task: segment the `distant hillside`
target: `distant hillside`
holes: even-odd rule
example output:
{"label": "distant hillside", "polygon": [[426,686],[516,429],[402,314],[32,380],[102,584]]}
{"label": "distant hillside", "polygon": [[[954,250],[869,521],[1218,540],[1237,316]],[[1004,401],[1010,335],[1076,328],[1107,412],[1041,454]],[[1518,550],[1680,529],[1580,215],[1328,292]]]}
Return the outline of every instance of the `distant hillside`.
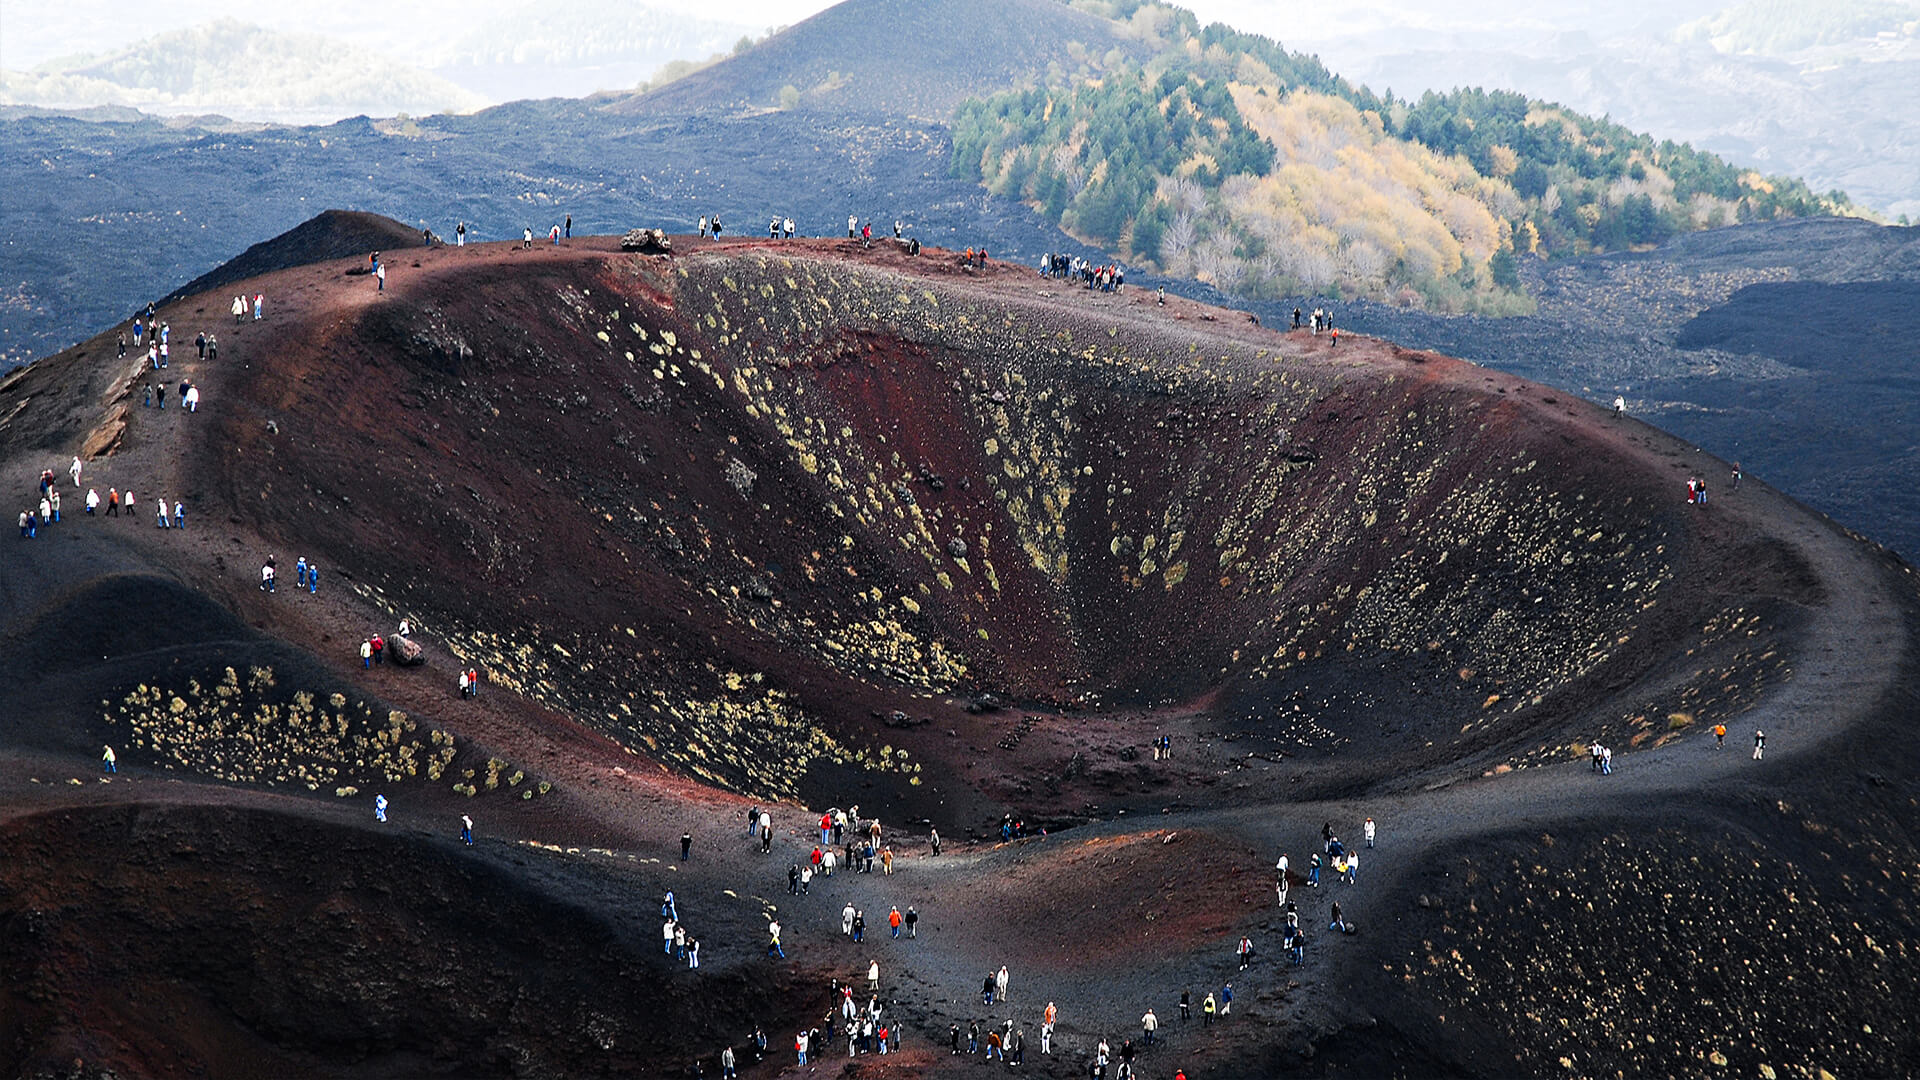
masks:
{"label": "distant hillside", "polygon": [[253,245],[237,256],[172,292],[163,303],[213,290],[230,283],[297,266],[383,251],[425,246],[426,241],[421,231],[382,215],[358,211],[328,210],[273,238]]}
{"label": "distant hillside", "polygon": [[666,114],[785,107],[892,114],[944,121],[961,101],[1008,88],[1060,82],[1069,77],[1090,75],[1147,56],[1144,45],[1120,23],[1075,10],[1055,0],[972,0],[966,3],[927,3],[922,0],[848,0],[774,36],[746,52],[663,87],[610,106],[617,113]]}
{"label": "distant hillside", "polygon": [[1407,102],[1354,85],[1270,39],[1199,21],[1185,10],[1121,0],[1106,7],[1157,49],[1151,60],[1065,87],[1006,92],[964,105],[953,119],[954,173],[1031,203],[1074,235],[1124,256],[1252,298],[1331,292],[1451,310],[1521,311],[1517,258],[1624,249],[1713,225],[1838,212],[1849,204],[1841,192],[1818,197],[1802,181],[1739,169],[1715,156],[1517,94],[1463,89]]}
{"label": "distant hillside", "polygon": [[0,103],[51,107],[130,106],[157,114],[216,112],[241,119],[329,120],[344,116],[468,111],[486,105],[485,99],[452,83],[381,54],[316,34],[274,32],[230,18],[159,35],[125,48],[98,55],[52,61],[33,70],[0,72]]}

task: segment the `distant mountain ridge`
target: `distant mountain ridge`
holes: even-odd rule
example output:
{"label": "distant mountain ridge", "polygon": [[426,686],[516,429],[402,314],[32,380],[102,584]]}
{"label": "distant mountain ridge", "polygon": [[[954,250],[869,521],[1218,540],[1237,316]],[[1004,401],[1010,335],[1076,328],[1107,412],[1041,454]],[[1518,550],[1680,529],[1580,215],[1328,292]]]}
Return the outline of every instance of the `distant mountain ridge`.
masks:
{"label": "distant mountain ridge", "polygon": [[1125,34],[1122,24],[1070,8],[1059,0],[970,0],[964,3],[928,3],[923,0],[847,0],[758,44],[752,50],[651,92],[620,100],[608,108],[618,115],[662,115],[792,107],[897,115],[944,121],[962,100],[1008,88],[1058,81],[1071,74],[1096,72],[1122,59],[1141,60],[1146,54],[1144,43]]}
{"label": "distant mountain ridge", "polygon": [[128,106],[159,114],[217,113],[243,120],[327,120],[356,113],[383,116],[404,112],[470,111],[486,105],[486,99],[449,81],[379,53],[316,34],[276,32],[233,19],[222,19],[199,26],[163,33],[129,47],[75,60],[53,62],[31,71],[0,71],[0,103],[51,107]]}

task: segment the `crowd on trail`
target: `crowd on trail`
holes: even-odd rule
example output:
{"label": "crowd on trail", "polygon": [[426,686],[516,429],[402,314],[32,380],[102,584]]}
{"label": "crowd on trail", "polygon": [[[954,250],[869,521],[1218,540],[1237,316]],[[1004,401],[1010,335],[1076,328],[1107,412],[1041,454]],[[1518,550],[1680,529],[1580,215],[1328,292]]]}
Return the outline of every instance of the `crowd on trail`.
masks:
{"label": "crowd on trail", "polygon": [[1039,275],[1045,278],[1072,281],[1089,290],[1105,292],[1119,292],[1124,290],[1125,269],[1117,264],[1096,264],[1090,260],[1060,253],[1049,253],[1039,257]]}

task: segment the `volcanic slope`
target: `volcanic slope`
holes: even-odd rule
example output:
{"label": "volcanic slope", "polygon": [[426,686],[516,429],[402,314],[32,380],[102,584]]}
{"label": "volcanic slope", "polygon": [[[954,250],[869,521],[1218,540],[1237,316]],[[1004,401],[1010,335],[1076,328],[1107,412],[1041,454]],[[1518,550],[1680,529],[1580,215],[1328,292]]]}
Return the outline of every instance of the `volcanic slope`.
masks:
{"label": "volcanic slope", "polygon": [[[1914,1000],[1914,801],[1906,754],[1914,705],[1912,570],[1755,483],[1689,506],[1683,481],[1725,467],[1647,426],[1530,383],[1372,339],[1273,332],[1240,314],[1138,292],[1098,293],[888,244],[676,240],[677,256],[638,256],[593,237],[561,245],[429,247],[392,256],[384,293],[344,259],[235,284],[279,298],[267,321],[231,324],[218,294],[167,305],[176,337],[218,327],[220,359],[175,361],[203,392],[198,414],[139,406],[147,376],[103,335],[0,382],[0,454],[20,487],[88,445],[89,483],[141,490],[132,522],[77,514],[13,549],[0,589],[7,636],[0,705],[8,873],[0,881],[10,1039],[24,1068],[81,1058],[163,1075],[249,1062],[291,1073],[678,1071],[761,1023],[775,1034],[827,1009],[826,979],[863,973],[870,951],[840,944],[837,905],[920,905],[926,932],[885,955],[887,996],[921,1047],[992,1011],[965,1004],[979,972],[1018,957],[1034,998],[1072,1003],[1052,1075],[1183,987],[1236,979],[1239,1022],[1171,1037],[1195,1075],[1496,1073],[1566,1068],[1709,1074],[1701,1039],[1646,1043],[1639,1018],[1696,1004],[1652,949],[1592,971],[1550,931],[1565,922],[1597,942],[1638,931],[1662,902],[1603,873],[1610,860],[1732,859],[1706,840],[1732,829],[1761,866],[1810,875],[1803,828],[1844,832],[1868,875],[1805,886],[1833,940],[1795,942],[1767,907],[1774,873],[1715,873],[1697,903],[1735,933],[1681,922],[1743,1027],[1722,1054],[1781,1070],[1882,1069],[1912,1050],[1894,1007],[1876,1009],[1863,1035],[1795,1021],[1755,965],[1799,964],[1820,1003]],[[1270,873],[1276,847],[1302,866],[1324,819],[1351,833],[1370,814],[1392,838],[1342,900],[1367,932],[1320,942],[1302,969],[1224,967],[1241,932],[1278,956]],[[823,807],[855,803],[896,829],[936,824],[959,850],[932,860],[898,830],[904,877],[833,878],[823,897],[771,900]],[[648,907],[668,887],[711,936],[699,985],[719,1007],[681,1020],[676,964],[653,951]],[[356,664],[359,640],[406,617],[427,655],[424,671]],[[777,807],[776,855],[724,839],[751,803]],[[1774,761],[1714,749],[1708,727],[1769,730]],[[1618,776],[1589,778],[1570,761],[1591,738],[1616,748]],[[156,494],[185,494],[188,529],[157,531],[145,517]],[[1002,814],[1052,829],[1046,841],[992,842]],[[118,746],[124,775],[79,784],[102,742]],[[478,816],[488,841],[469,851],[447,839],[461,812]],[[281,909],[304,897],[327,932],[291,933]],[[318,594],[290,591],[296,553],[324,567]],[[767,914],[788,925],[788,961],[761,956]],[[379,837],[364,801],[379,789],[396,807]],[[259,561],[278,553],[282,592],[257,589]],[[478,699],[452,694],[453,670],[484,672]],[[483,1046],[459,1038],[466,1024],[509,1017]],[[1311,929],[1329,892],[1295,890]],[[213,939],[237,943],[218,963],[188,960]],[[1859,800],[1833,794],[1855,772],[1874,777]],[[698,858],[675,862],[681,830],[697,837]],[[1567,1046],[1554,1018],[1586,1009]]]}

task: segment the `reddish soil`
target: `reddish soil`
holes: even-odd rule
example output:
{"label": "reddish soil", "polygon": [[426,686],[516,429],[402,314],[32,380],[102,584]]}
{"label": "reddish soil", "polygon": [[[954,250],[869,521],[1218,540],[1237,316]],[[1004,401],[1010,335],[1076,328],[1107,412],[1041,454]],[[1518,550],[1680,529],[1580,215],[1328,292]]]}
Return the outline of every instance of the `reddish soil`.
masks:
{"label": "reddish soil", "polygon": [[[1234,313],[1132,291],[1108,295],[888,244],[676,240],[674,257],[634,256],[596,238],[392,252],[384,294],[348,258],[251,278],[271,317],[234,325],[217,294],[169,304],[176,345],[206,327],[222,336],[217,363],[176,348],[175,372],[202,387],[199,413],[141,408],[145,375],[112,355],[118,328],[0,381],[0,457],[23,504],[37,476],[90,444],[86,485],[138,491],[133,520],[86,518],[69,482],[63,522],[7,548],[0,580],[0,947],[0,1060],[29,1075],[108,1069],[119,1075],[679,1074],[763,1026],[777,1062],[874,958],[909,1053],[824,1066],[871,1076],[946,1073],[948,1025],[1012,1018],[1027,1027],[1029,1071],[1079,1076],[1098,1037],[1124,1038],[1150,1003],[1173,1030],[1142,1075],[1412,1075],[1562,1071],[1713,1073],[1701,1042],[1634,1044],[1563,1067],[1552,1012],[1584,1007],[1624,976],[1542,961],[1547,933],[1475,934],[1515,894],[1548,927],[1577,896],[1520,890],[1534,869],[1584,883],[1621,836],[1661,859],[1669,824],[1711,835],[1731,826],[1768,859],[1805,860],[1799,829],[1878,830],[1885,873],[1819,895],[1880,945],[1914,939],[1914,670],[1912,569],[1753,481],[1728,493],[1723,462],[1548,389],[1373,339],[1275,332]],[[1306,966],[1282,966],[1270,868],[1281,850],[1301,872],[1326,820],[1351,840],[1369,814],[1389,838],[1352,885],[1293,890],[1314,941]],[[1844,1045],[1787,1046],[1764,1019],[1785,1004],[1735,979],[1721,992],[1761,1016],[1723,1056],[1780,1070],[1878,1071],[1914,1048],[1888,1017]],[[820,809],[858,804],[900,853],[894,876],[838,874],[788,898],[784,869],[810,850]],[[1905,948],[1819,984],[1833,1001],[1920,986]],[[704,950],[698,973],[659,956],[658,895],[671,887]],[[358,643],[409,618],[425,667],[360,666]],[[1179,1026],[1174,1001],[1235,982],[1231,1022]],[[1600,940],[1643,924],[1659,897],[1632,891],[1585,930]],[[1616,776],[1590,777],[1571,749],[1595,737],[1616,748]],[[741,828],[749,805],[774,808],[775,851],[763,856]],[[1732,921],[1762,917],[1759,883],[1708,901]],[[1015,972],[1011,1005],[979,1006],[979,977],[1003,964]],[[1779,941],[1745,932],[1721,967],[1768,962]],[[155,529],[147,507],[157,493],[187,503],[186,530]],[[924,918],[913,942],[885,938],[886,909],[914,904]],[[1038,1056],[1038,1009],[1062,1006],[1055,1056]],[[1493,976],[1530,947],[1545,987]],[[1451,874],[1492,846],[1516,855],[1463,883]],[[874,941],[844,941],[838,911],[863,906]],[[786,962],[764,957],[767,912],[785,924]],[[293,590],[296,556],[323,567],[317,595]],[[1359,935],[1323,932],[1335,888]],[[1599,1005],[1594,1039],[1639,1030]],[[999,844],[1003,814],[1048,835]],[[460,667],[486,673],[478,698],[452,692]],[[1715,483],[1707,507],[1681,498],[1689,474]],[[1231,950],[1252,933],[1261,960],[1236,974]],[[1840,814],[1835,784],[1875,775]],[[97,779],[101,743],[119,751],[120,774]],[[266,557],[278,556],[280,591],[256,587]],[[480,824],[476,848],[453,838],[463,812]],[[1755,726],[1770,733],[1765,763],[1747,753]]]}

